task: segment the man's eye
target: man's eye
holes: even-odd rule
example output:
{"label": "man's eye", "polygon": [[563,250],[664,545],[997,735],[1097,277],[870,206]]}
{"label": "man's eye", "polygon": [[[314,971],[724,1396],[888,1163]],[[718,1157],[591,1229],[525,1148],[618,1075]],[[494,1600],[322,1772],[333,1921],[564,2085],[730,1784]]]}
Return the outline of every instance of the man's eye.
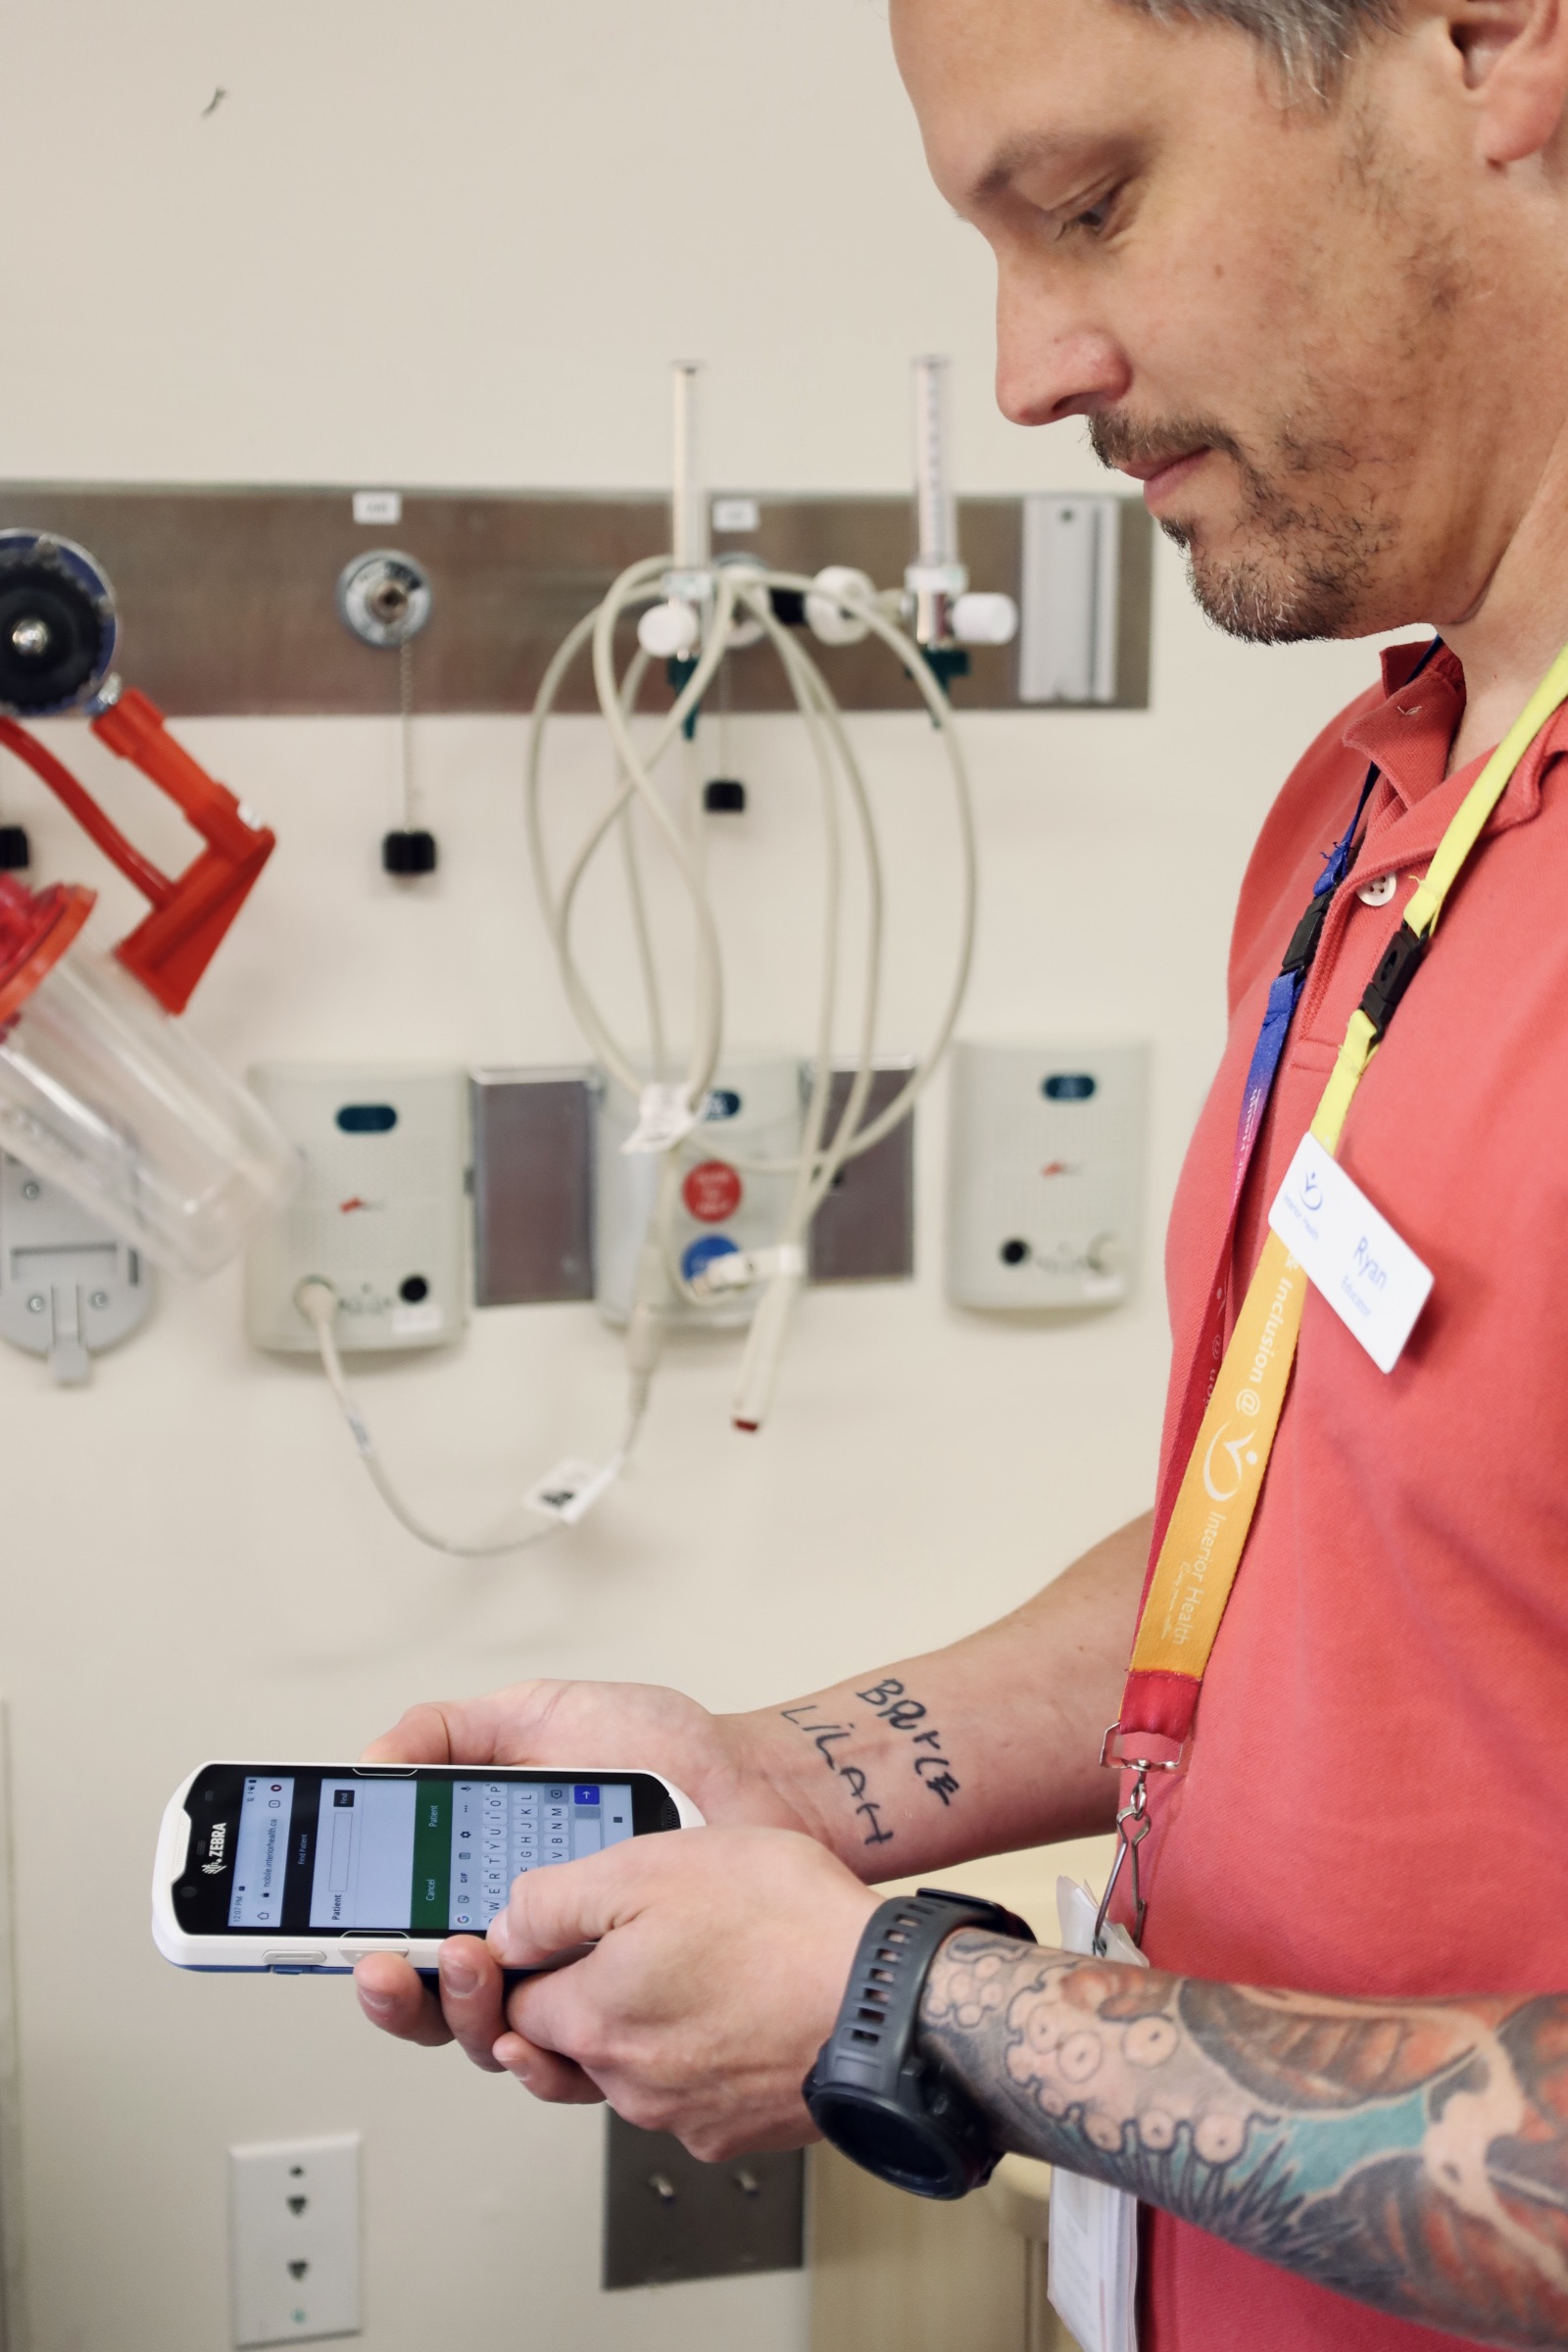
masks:
{"label": "man's eye", "polygon": [[1118,191],[1111,191],[1070,219],[1066,224],[1068,228],[1094,235],[1102,234],[1109,223],[1114,211]]}

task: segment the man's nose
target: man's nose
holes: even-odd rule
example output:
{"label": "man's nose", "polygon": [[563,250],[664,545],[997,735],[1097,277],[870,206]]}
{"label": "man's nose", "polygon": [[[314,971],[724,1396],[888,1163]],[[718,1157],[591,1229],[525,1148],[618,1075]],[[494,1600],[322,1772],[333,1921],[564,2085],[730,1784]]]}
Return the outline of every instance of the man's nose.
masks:
{"label": "man's nose", "polygon": [[999,278],[997,398],[1002,411],[1012,421],[1026,425],[1045,424],[1073,415],[1090,415],[1123,401],[1130,387],[1132,368],[1117,339],[1066,292],[1043,286],[1036,274],[1004,268]]}

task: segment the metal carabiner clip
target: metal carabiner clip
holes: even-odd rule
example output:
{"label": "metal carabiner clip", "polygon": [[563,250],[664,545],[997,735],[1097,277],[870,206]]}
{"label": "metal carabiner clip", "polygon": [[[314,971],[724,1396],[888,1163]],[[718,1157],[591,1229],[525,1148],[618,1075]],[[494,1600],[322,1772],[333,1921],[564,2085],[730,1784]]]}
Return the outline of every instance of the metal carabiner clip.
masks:
{"label": "metal carabiner clip", "polygon": [[1129,1800],[1116,1816],[1117,1848],[1096,1918],[1092,1946],[1095,1956],[1105,1957],[1106,1949],[1104,1932],[1109,1909],[1125,1862],[1131,1864],[1130,1880],[1133,1903],[1133,1941],[1141,1946],[1147,1907],[1141,1888],[1138,1849],[1152,1826],[1147,1812],[1147,1773],[1140,1768],[1136,1775]]}
{"label": "metal carabiner clip", "polygon": [[1102,1739],[1100,1761],[1102,1768],[1131,1771],[1135,1775],[1129,1800],[1116,1816],[1117,1849],[1096,1919],[1092,1948],[1097,1956],[1105,1957],[1104,1931],[1110,1904],[1124,1866],[1130,1859],[1133,1905],[1133,1941],[1141,1946],[1147,1908],[1141,1886],[1138,1849],[1152,1826],[1147,1810],[1148,1776],[1151,1772],[1181,1773],[1186,1766],[1191,1740],[1182,1740],[1174,1757],[1123,1756],[1117,1750],[1122,1728],[1119,1722],[1108,1727]]}

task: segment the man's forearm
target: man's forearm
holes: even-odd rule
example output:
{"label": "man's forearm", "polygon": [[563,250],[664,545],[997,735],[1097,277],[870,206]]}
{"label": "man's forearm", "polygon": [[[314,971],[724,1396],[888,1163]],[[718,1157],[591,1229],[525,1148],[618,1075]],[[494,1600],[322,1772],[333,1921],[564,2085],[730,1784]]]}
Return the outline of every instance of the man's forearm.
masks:
{"label": "man's forearm", "polygon": [[1100,1831],[1112,1826],[1116,1782],[1098,1766],[1101,1738],[1116,1712],[1148,1548],[1148,1518],[1116,1532],[1012,1615],[941,1651],[856,1676],[851,1681],[745,1719],[750,1733],[769,1758],[769,1777],[789,1791],[824,1841],[868,1882],[906,1875],[985,1854]]}
{"label": "man's forearm", "polygon": [[999,2143],[1122,2187],[1252,2252],[1381,2310],[1493,2344],[1536,2347],[1568,2341],[1568,1996],[1384,2003],[1245,1988],[1067,1956],[965,1929],[942,1946],[925,1987],[920,2036],[929,2053],[961,2081],[991,2120]]}

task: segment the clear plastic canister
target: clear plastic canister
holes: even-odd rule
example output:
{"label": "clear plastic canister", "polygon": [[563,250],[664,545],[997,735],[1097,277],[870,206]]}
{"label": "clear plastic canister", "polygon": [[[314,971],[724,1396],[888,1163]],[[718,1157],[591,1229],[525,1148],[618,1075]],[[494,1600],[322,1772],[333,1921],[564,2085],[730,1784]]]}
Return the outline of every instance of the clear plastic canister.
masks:
{"label": "clear plastic canister", "polygon": [[157,1264],[175,1272],[204,1277],[238,1251],[285,1203],[298,1178],[296,1152],[257,1102],[121,966],[77,941],[44,974],[0,1035],[0,1146],[72,1194]]}

